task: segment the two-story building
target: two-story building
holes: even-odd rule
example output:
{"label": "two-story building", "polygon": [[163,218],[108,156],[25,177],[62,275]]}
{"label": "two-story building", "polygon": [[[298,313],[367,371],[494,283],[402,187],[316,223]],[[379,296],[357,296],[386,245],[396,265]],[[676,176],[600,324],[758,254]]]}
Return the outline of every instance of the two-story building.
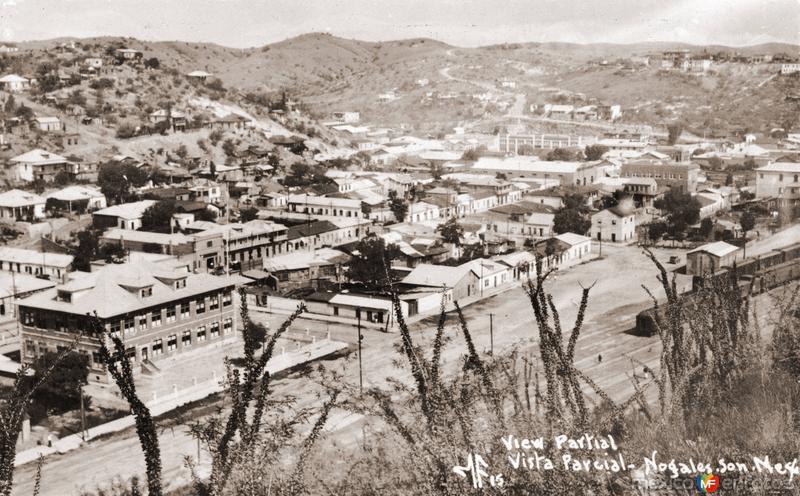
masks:
{"label": "two-story building", "polygon": [[305,213],[310,215],[319,216],[353,218],[365,217],[362,211],[362,202],[358,200],[320,196],[314,196],[306,194],[302,195],[291,194],[288,198],[287,204],[289,212]]}
{"label": "two-story building", "polygon": [[623,206],[616,206],[597,212],[591,216],[591,237],[599,241],[626,243],[630,243],[636,241],[636,217],[632,208],[627,208]]}
{"label": "two-story building", "polygon": [[756,198],[761,199],[775,199],[779,202],[780,206],[786,206],[797,205],[800,200],[800,163],[776,162],[756,169]]}
{"label": "two-story building", "polygon": [[[175,268],[173,259],[161,264],[142,260],[121,264],[108,264],[91,273],[71,272],[66,281],[17,302],[21,327],[23,363],[31,363],[48,351],[56,352],[69,348],[77,338],[76,350],[90,357],[90,382],[109,383],[109,377],[99,352],[102,341],[112,347],[110,336],[117,336],[124,344],[126,354],[137,372],[150,369],[163,358],[214,343],[227,337],[234,337],[237,326],[237,312],[234,303],[236,286],[248,281],[238,276],[217,277],[206,273],[197,274]],[[92,324],[96,314],[97,326]]]}

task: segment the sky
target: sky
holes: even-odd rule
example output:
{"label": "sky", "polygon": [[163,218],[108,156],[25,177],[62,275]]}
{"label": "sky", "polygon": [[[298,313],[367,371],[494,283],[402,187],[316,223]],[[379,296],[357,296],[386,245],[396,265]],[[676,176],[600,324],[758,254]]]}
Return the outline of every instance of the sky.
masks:
{"label": "sky", "polygon": [[800,43],[800,0],[370,0],[0,0],[0,41],[19,41],[49,39],[57,37],[128,36],[150,41],[171,40],[214,43],[239,48],[259,46],[310,32],[328,32],[337,36],[373,41],[426,37],[465,47],[501,43],[552,41],[587,43],[601,42],[622,43],[662,41],[741,46],[770,42]]}

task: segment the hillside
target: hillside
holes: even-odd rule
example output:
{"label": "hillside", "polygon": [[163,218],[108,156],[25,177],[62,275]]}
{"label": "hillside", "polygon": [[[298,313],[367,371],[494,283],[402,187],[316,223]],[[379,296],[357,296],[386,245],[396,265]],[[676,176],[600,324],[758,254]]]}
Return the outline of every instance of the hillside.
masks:
{"label": "hillside", "polygon": [[[456,47],[430,39],[371,42],[339,38],[328,34],[312,33],[257,48],[236,49],[210,44],[171,41],[147,42],[124,38],[100,38],[23,43],[20,48],[41,50],[77,41],[87,53],[99,53],[109,44],[123,45],[143,51],[146,58],[155,57],[178,75],[200,69],[213,73],[225,86],[241,96],[258,93],[269,94],[285,91],[306,104],[312,116],[324,121],[333,110],[359,110],[364,122],[380,125],[406,124],[425,132],[440,131],[474,119],[503,117],[518,95],[524,95],[526,103],[548,103],[554,94],[541,92],[541,88],[554,88],[567,95],[577,93],[591,101],[624,106],[626,119],[653,123],[683,118],[696,127],[708,120],[719,125],[767,127],[790,118],[797,107],[785,97],[800,93],[796,81],[767,80],[776,70],[768,65],[720,64],[702,77],[655,67],[630,69],[625,61],[633,56],[656,55],[665,50],[688,50],[693,54],[762,54],[799,53],[800,47],[775,42],[749,47],[698,46],[676,43],[601,44],[543,43],[504,44],[472,48]],[[774,113],[758,112],[755,120],[748,118],[743,103],[774,109]],[[510,79],[516,83],[515,89],[499,88],[499,80]],[[379,95],[393,93],[396,98],[379,101]],[[714,115],[700,115],[699,109],[711,109]]]}

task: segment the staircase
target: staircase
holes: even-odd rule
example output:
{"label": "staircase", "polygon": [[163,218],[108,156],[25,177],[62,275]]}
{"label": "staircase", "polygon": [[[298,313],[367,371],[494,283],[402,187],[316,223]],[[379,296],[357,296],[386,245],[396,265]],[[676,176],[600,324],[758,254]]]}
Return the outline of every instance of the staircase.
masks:
{"label": "staircase", "polygon": [[162,372],[160,368],[158,367],[148,359],[141,362],[141,370],[142,374],[148,376],[153,377],[160,376]]}

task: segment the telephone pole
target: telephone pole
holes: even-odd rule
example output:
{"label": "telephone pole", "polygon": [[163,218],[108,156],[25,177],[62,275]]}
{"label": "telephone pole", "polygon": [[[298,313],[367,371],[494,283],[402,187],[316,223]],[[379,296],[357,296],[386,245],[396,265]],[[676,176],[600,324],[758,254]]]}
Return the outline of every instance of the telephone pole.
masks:
{"label": "telephone pole", "polygon": [[493,313],[489,313],[490,321],[490,353],[493,357]]}
{"label": "telephone pole", "polygon": [[358,350],[359,372],[359,380],[360,394],[364,395],[363,394],[363,380],[362,357],[362,349],[361,316],[361,309],[360,306],[357,310],[357,321],[358,343]]}

